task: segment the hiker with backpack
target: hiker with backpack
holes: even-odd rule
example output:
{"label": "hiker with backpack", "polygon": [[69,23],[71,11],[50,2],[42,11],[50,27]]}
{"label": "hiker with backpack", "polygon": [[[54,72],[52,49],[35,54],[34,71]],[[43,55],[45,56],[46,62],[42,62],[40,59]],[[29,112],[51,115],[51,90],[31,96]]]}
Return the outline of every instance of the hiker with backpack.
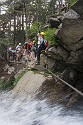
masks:
{"label": "hiker with backpack", "polygon": [[46,48],[46,43],[44,39],[45,32],[44,34],[44,32],[40,32],[42,33],[39,33],[38,39],[38,43],[37,54],[37,58],[36,65],[40,65],[40,55],[43,49],[44,51]]}

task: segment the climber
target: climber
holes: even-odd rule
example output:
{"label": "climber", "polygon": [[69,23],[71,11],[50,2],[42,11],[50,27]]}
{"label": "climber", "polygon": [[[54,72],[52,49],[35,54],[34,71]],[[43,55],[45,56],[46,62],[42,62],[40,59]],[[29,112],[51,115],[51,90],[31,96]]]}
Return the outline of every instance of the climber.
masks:
{"label": "climber", "polygon": [[40,57],[41,51],[46,49],[46,46],[44,38],[45,34],[46,33],[42,32],[39,34],[38,44],[37,53],[37,58],[36,65],[39,65],[40,63]]}

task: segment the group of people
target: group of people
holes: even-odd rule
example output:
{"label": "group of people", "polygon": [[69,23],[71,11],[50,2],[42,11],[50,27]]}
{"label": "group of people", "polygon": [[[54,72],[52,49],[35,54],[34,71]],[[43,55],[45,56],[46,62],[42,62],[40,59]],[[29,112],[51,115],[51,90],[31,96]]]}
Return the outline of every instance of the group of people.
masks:
{"label": "group of people", "polygon": [[11,60],[15,60],[20,61],[20,60],[22,56],[22,46],[20,42],[15,48],[9,47],[8,52],[8,59]]}
{"label": "group of people", "polygon": [[27,56],[29,61],[32,57],[33,60],[36,60],[36,63],[34,64],[39,65],[40,63],[40,55],[42,51],[43,50],[44,50],[48,47],[48,43],[44,38],[45,33],[43,32],[39,32],[37,35],[38,38],[36,42],[36,40],[30,41],[32,40],[28,40],[28,42],[24,42],[23,46],[20,42],[15,48],[15,50],[11,50],[13,49],[9,48],[9,56],[11,57],[12,56],[14,61],[15,58],[15,60],[20,61],[20,60],[22,57],[23,56]]}
{"label": "group of people", "polygon": [[26,55],[28,56],[28,61],[29,61],[31,57],[33,60],[36,58],[37,44],[35,40],[33,42],[29,40],[28,42],[24,42],[23,49],[23,56],[27,56]]}

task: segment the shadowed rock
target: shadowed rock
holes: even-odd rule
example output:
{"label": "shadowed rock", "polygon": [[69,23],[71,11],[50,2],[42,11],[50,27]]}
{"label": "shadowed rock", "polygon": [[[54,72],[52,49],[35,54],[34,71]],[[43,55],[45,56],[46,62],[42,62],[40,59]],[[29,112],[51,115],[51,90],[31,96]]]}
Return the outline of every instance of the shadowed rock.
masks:
{"label": "shadowed rock", "polygon": [[59,19],[51,17],[49,21],[51,27],[54,28],[52,27],[59,28],[57,27],[61,24],[60,23]]}

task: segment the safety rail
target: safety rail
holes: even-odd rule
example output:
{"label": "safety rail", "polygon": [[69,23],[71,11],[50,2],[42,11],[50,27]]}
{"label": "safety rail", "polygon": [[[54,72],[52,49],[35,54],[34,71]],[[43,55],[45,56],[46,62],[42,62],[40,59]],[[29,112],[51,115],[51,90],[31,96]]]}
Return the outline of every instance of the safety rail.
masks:
{"label": "safety rail", "polygon": [[[46,67],[45,70],[47,70],[51,75],[52,73],[53,77],[55,77],[59,80],[64,83],[72,89],[77,93],[82,96],[83,96],[83,93],[68,83],[55,74],[48,69]],[[42,65],[41,67],[43,68]]]}
{"label": "safety rail", "polygon": [[64,83],[76,92],[80,95],[83,96],[83,93],[68,83],[56,75],[46,68],[45,69],[55,77]]}

